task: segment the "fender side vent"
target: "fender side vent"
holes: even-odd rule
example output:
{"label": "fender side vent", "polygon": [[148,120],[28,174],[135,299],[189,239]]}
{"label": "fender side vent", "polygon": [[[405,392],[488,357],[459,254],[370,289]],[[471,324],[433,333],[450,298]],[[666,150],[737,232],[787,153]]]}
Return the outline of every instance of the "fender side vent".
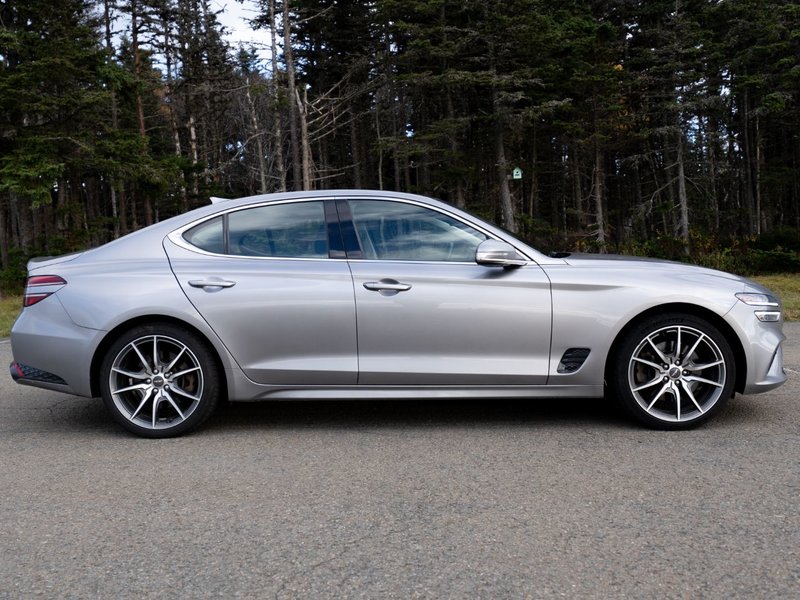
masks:
{"label": "fender side vent", "polygon": [[584,364],[590,353],[590,349],[586,348],[570,348],[565,351],[561,359],[557,368],[557,373],[575,373]]}

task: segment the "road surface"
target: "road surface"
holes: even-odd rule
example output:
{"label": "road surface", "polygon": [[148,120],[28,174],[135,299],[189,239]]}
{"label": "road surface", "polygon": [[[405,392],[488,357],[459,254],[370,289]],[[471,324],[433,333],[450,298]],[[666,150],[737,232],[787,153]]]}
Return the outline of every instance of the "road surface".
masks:
{"label": "road surface", "polygon": [[[785,350],[790,379],[781,389],[761,396],[735,397],[715,420],[696,431],[667,433],[645,430],[624,420],[601,401],[515,401],[305,402],[232,405],[195,434],[170,441],[133,438],[112,423],[100,401],[71,397],[17,385],[0,376],[0,598],[57,597],[88,598],[248,597],[253,598],[454,598],[638,597],[786,598],[800,595],[800,425],[800,324],[788,324]],[[10,347],[0,341],[0,364],[9,364]]]}

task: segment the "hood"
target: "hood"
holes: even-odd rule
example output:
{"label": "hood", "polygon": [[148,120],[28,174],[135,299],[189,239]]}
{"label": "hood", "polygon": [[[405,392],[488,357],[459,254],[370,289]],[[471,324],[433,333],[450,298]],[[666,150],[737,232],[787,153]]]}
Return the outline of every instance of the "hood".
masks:
{"label": "hood", "polygon": [[654,258],[608,254],[592,254],[574,253],[562,259],[571,266],[598,269],[608,268],[613,269],[626,268],[624,269],[658,270],[664,272],[675,272],[701,274],[712,276],[743,283],[752,283],[741,276],[713,269],[687,263]]}

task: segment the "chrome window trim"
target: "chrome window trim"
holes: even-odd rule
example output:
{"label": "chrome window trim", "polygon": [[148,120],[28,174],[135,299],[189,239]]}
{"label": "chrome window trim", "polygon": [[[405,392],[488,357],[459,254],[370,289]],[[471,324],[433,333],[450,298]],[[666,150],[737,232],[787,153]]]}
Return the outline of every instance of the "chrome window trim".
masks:
{"label": "chrome window trim", "polygon": [[[398,197],[376,196],[369,195],[361,196],[335,196],[325,195],[323,196],[310,196],[306,198],[295,198],[273,201],[265,201],[221,210],[210,215],[204,216],[178,228],[167,234],[166,238],[179,247],[198,254],[213,257],[246,260],[340,261],[398,263],[421,264],[476,265],[476,262],[446,261],[423,261],[401,260],[332,258],[272,257],[245,256],[210,252],[189,244],[183,237],[183,233],[196,226],[223,215],[250,209],[283,204],[303,202],[320,202],[342,200],[349,202],[365,200],[369,201],[394,202],[413,205],[443,214],[455,220],[480,232],[489,239],[506,242],[513,246],[518,253],[530,263],[537,264],[535,260],[516,245],[484,228],[480,223],[475,223],[449,211],[417,200]],[[224,203],[217,204],[222,208]]]}
{"label": "chrome window trim", "polygon": [[388,259],[365,259],[349,259],[349,262],[356,263],[366,263],[373,264],[377,263],[392,264],[413,264],[432,265],[430,264],[439,265],[455,265],[478,266],[478,262],[450,261],[426,261],[418,260],[398,259],[394,260]]}
{"label": "chrome window trim", "polygon": [[[530,262],[535,262],[532,258],[522,251],[514,244],[499,238],[491,232],[477,224],[471,221],[466,220],[459,215],[429,204],[411,199],[395,197],[365,196],[352,197],[346,196],[338,199],[348,201],[346,202],[366,200],[369,201],[394,202],[413,205],[443,214],[469,227],[478,231],[484,235],[489,239],[506,242],[513,246],[518,253]],[[418,264],[461,264],[476,265],[476,262],[446,261],[424,261],[402,260],[376,259],[351,259],[352,261],[373,263],[377,262],[392,263],[398,263],[402,262]]]}
{"label": "chrome window trim", "polygon": [[166,238],[177,246],[186,250],[206,256],[220,258],[245,260],[318,261],[339,261],[346,260],[346,258],[334,258],[326,257],[322,258],[302,257],[279,257],[249,256],[209,252],[187,242],[183,236],[186,231],[218,217],[236,212],[269,206],[274,206],[284,204],[304,202],[322,202],[333,199],[329,196],[321,197],[298,198],[275,201],[260,202],[223,210],[203,217],[189,223],[167,234]]}

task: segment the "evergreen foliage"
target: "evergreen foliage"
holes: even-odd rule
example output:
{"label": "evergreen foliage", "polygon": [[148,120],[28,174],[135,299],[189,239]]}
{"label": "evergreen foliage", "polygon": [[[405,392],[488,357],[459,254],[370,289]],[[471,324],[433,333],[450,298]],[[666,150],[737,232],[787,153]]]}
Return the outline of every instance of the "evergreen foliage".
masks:
{"label": "evergreen foliage", "polygon": [[[391,189],[428,194],[470,209],[515,231],[541,248],[633,252],[694,261],[748,273],[800,267],[800,9],[794,0],[491,0],[261,0],[252,26],[273,30],[276,40],[291,39],[291,52],[282,52],[275,64],[259,62],[257,48],[230,48],[210,0],[0,0],[0,258],[6,283],[21,275],[25,257],[92,246],[206,202],[209,195],[235,196],[303,187],[356,187]],[[509,179],[514,166],[523,169],[523,180]]]}

